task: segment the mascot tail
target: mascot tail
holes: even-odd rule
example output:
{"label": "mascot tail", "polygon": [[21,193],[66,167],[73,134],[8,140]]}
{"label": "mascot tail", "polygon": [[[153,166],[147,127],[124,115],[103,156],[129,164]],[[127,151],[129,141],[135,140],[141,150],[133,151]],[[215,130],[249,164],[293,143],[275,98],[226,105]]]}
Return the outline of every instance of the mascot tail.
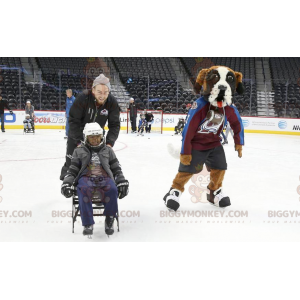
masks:
{"label": "mascot tail", "polygon": [[181,151],[180,147],[176,147],[172,144],[170,142],[167,146],[169,154],[174,158],[177,159],[181,158],[180,157],[180,149]]}

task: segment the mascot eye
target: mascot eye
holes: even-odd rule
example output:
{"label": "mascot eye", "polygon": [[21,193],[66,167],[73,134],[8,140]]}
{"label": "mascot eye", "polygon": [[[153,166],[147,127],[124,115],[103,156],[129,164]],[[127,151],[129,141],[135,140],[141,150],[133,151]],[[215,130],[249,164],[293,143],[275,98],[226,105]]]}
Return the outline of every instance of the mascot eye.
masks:
{"label": "mascot eye", "polygon": [[212,81],[215,83],[219,81],[219,76],[216,74],[214,74],[212,78]]}
{"label": "mascot eye", "polygon": [[234,79],[233,76],[228,76],[227,81],[230,83],[232,83]]}

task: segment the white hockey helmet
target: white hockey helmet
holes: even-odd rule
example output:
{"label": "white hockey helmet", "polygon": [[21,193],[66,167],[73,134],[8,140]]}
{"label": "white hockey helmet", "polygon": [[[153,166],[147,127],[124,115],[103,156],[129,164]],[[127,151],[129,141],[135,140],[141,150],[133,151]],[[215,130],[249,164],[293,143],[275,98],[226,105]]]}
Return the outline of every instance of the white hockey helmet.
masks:
{"label": "white hockey helmet", "polygon": [[28,119],[30,118],[30,115],[29,114],[25,114],[25,118]]}
{"label": "white hockey helmet", "polygon": [[[87,145],[93,149],[96,150],[104,143],[103,129],[101,127],[98,123],[86,123],[83,131],[84,139],[84,144]],[[99,145],[95,146],[90,145],[88,142],[87,137],[92,135],[101,135],[101,141]]]}

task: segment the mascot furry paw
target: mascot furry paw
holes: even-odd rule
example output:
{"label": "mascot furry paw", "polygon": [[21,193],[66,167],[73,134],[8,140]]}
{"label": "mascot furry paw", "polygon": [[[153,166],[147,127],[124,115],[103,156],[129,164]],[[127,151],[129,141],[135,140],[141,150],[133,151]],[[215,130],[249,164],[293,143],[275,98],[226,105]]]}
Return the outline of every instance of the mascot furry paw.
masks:
{"label": "mascot furry paw", "polygon": [[[229,197],[224,195],[222,191],[222,184],[227,166],[225,154],[222,146],[220,142],[220,134],[226,122],[228,121],[234,133],[235,150],[238,152],[238,157],[242,158],[242,147],[244,144],[244,130],[242,121],[238,111],[232,103],[235,91],[241,95],[244,90],[242,82],[242,74],[224,66],[215,66],[208,69],[202,69],[198,75],[194,89],[198,92],[202,89],[202,96],[195,101],[189,111],[186,124],[183,133],[182,145],[180,153],[180,161],[179,170],[168,193],[162,198],[169,210],[176,211],[180,206],[179,201],[184,189],[185,185],[193,175],[200,172],[199,167],[205,164],[210,171],[210,181],[207,188],[208,188],[207,200],[212,204],[219,207],[226,207],[231,204]],[[176,151],[169,146],[169,152],[173,152],[173,156],[177,155]]]}

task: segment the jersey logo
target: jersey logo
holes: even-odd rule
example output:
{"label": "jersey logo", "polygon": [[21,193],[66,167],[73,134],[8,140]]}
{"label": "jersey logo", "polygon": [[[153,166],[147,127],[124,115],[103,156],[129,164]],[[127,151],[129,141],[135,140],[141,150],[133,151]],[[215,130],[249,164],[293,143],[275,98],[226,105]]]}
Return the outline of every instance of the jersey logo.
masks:
{"label": "jersey logo", "polygon": [[108,111],[105,109],[103,109],[100,113],[100,115],[103,115],[108,116]]}
{"label": "jersey logo", "polygon": [[192,105],[191,109],[196,109],[197,107],[197,102],[195,100]]}
{"label": "jersey logo", "polygon": [[203,124],[202,123],[199,127],[199,131],[196,132],[200,133],[208,134],[210,133],[217,134],[218,131],[222,124],[223,124],[224,116],[216,113],[212,119],[213,120],[206,119]]}

